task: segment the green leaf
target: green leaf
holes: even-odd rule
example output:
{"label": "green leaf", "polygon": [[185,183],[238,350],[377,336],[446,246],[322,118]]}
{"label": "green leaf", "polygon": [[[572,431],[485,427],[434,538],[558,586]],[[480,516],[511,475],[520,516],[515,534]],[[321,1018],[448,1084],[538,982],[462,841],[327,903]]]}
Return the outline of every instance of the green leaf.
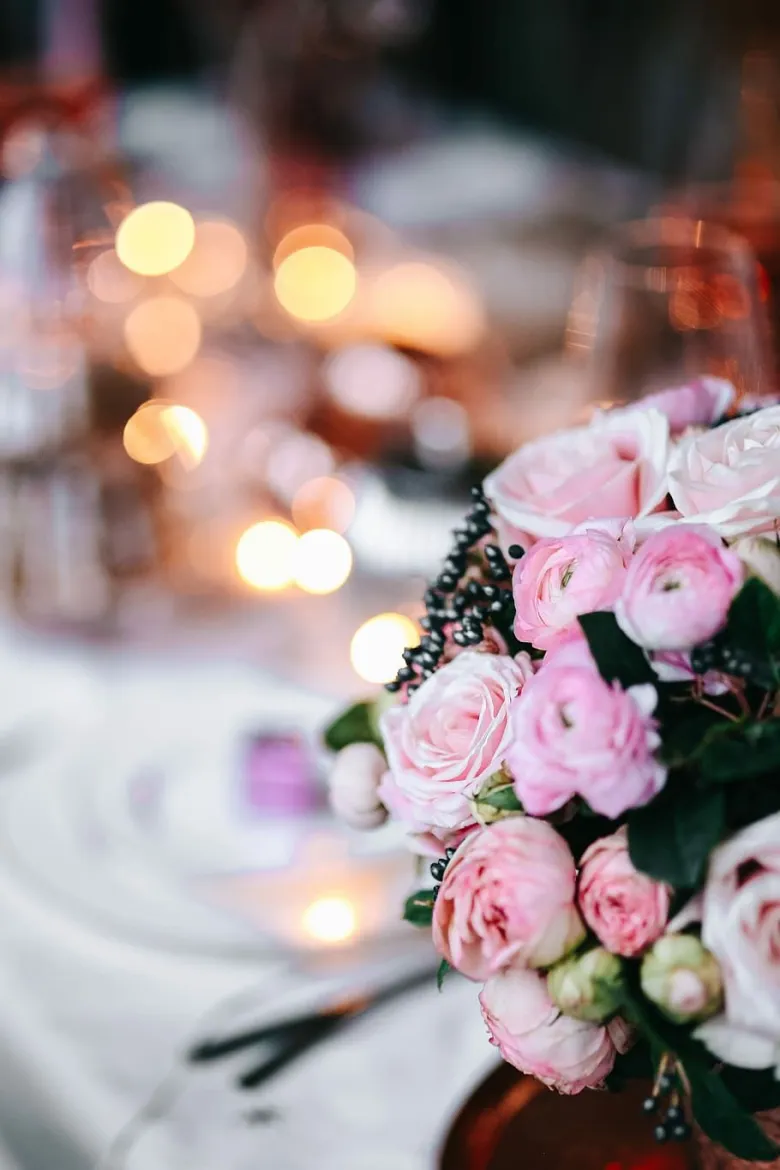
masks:
{"label": "green leaf", "polygon": [[694,1062],[682,1061],[689,1081],[692,1110],[699,1126],[709,1137],[738,1157],[752,1161],[769,1161],[776,1158],[780,1150],[765,1134],[753,1117],[740,1104],[719,1075],[711,1070]]}
{"label": "green leaf", "polygon": [[701,754],[701,770],[705,779],[717,782],[741,781],[780,771],[780,720],[773,719],[765,722],[729,724],[726,732],[718,736],[717,740],[706,744]]}
{"label": "green leaf", "polygon": [[692,656],[694,669],[700,673],[714,668],[739,676],[767,689],[780,686],[780,599],[760,578],[752,577],[744,585],[731,604],[725,629],[709,642],[695,649]]}
{"label": "green leaf", "polygon": [[594,612],[580,616],[579,620],[600,673],[607,682],[619,681],[624,688],[644,683],[657,684],[657,679],[643,651],[622,632],[614,615],[609,612]]}
{"label": "green leaf", "polygon": [[444,980],[447,974],[453,969],[446,959],[442,959],[437,970],[436,981],[438,990],[441,991],[443,986]]}
{"label": "green leaf", "polygon": [[739,1157],[756,1161],[772,1160],[780,1151],[765,1135],[755,1120],[732,1093],[723,1078],[712,1069],[710,1056],[699,1042],[694,1040],[686,1030],[670,1023],[645,999],[638,987],[635,969],[625,988],[625,1013],[640,1030],[649,1043],[655,1057],[664,1052],[671,1052],[681,1063],[690,1086],[692,1111],[700,1128],[714,1140]]}
{"label": "green leaf", "polygon": [[514,811],[523,812],[523,807],[519,800],[511,784],[496,789],[483,796],[478,796],[479,804],[484,804],[501,811]]}
{"label": "green leaf", "polygon": [[780,1106],[780,1082],[776,1079],[774,1069],[753,1070],[726,1066],[719,1073],[725,1085],[742,1106],[751,1113],[774,1109]]}
{"label": "green leaf", "polygon": [[430,926],[432,920],[434,903],[435,899],[433,890],[420,890],[410,896],[405,903],[403,919],[409,922],[413,925],[422,927]]}
{"label": "green leaf", "polygon": [[363,701],[356,703],[341,714],[324,730],[324,742],[335,753],[354,743],[371,743],[382,749],[383,745],[376,725],[375,706],[372,702]]}
{"label": "green leaf", "polygon": [[663,743],[660,753],[661,757],[670,768],[680,767],[694,761],[700,756],[707,745],[716,741],[722,736],[733,734],[734,725],[720,714],[707,708],[697,706],[692,701],[682,704],[675,704],[674,720],[666,719],[663,724]]}
{"label": "green leaf", "polygon": [[677,887],[694,888],[703,875],[710,852],[722,837],[725,823],[725,803],[722,790],[718,788],[699,790],[693,784],[689,776],[682,774],[675,783],[671,778],[663,792],[648,805],[632,811],[628,819],[629,852],[634,866],[648,875]]}

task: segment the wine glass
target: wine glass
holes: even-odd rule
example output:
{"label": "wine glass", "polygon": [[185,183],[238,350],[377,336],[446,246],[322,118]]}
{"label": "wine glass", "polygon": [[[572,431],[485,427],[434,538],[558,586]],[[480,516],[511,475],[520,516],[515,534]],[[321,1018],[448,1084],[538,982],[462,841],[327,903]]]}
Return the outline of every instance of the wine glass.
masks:
{"label": "wine glass", "polygon": [[758,264],[747,241],[721,227],[699,220],[665,217],[624,225],[616,230],[604,249],[587,259],[569,317],[566,342],[570,353],[587,359],[589,398],[608,404],[631,401],[650,393],[703,376],[721,377],[735,384],[739,398],[759,396],[769,390],[772,368],[770,338],[765,301],[760,293]]}

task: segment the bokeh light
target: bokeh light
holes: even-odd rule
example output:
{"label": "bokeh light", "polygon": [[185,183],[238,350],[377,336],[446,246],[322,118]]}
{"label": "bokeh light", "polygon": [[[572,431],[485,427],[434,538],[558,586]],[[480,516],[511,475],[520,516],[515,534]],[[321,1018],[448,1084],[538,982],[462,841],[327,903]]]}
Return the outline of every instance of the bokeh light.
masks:
{"label": "bokeh light", "polygon": [[11,127],[4,139],[0,159],[0,164],[3,173],[7,179],[17,179],[32,172],[43,159],[47,141],[47,128],[38,121],[22,121]]}
{"label": "bokeh light", "polygon": [[174,203],[162,201],[154,201],[142,205],[132,210],[120,224],[115,237],[116,252],[121,262],[131,271],[143,276],[160,276],[168,273],[182,264],[193,248],[196,236],[194,219],[186,209]]}
{"label": "bokeh light", "polygon": [[273,268],[277,270],[288,257],[304,249],[319,247],[337,252],[350,260],[354,260],[354,250],[348,237],[336,227],[326,223],[310,223],[297,226],[286,233],[276,248],[273,258]]}
{"label": "bokeh light", "polygon": [[411,261],[395,265],[379,275],[374,282],[371,296],[370,317],[373,330],[389,342],[444,356],[454,356],[475,349],[485,329],[484,310],[477,294],[463,274],[430,262]]}
{"label": "bokeh light", "polygon": [[402,654],[405,648],[415,646],[419,643],[419,632],[413,621],[404,615],[390,612],[377,615],[361,625],[353,637],[350,649],[350,658],[354,670],[365,681],[378,684],[390,681],[404,664]]}
{"label": "bokeh light", "polygon": [[334,895],[320,898],[309,905],[304,912],[302,920],[303,928],[307,935],[318,941],[328,943],[338,943],[346,941],[355,933],[357,923],[355,909],[351,901],[344,896]]}
{"label": "bokeh light", "polygon": [[143,301],[133,308],[126,319],[124,327],[125,343],[130,354],[142,370],[151,375],[159,377],[174,374],[189,364],[197,354],[201,340],[201,325],[197,312],[190,303],[176,296],[159,295]]}
{"label": "bokeh light", "polygon": [[202,418],[192,408],[161,400],[152,400],[141,405],[125,425],[122,442],[129,457],[139,463],[151,465],[161,463],[177,454],[185,468],[190,470],[199,465],[206,453],[208,445],[208,430]]}
{"label": "bokeh light", "polygon": [[241,577],[251,587],[263,591],[277,591],[283,589],[292,582],[295,573],[298,538],[295,528],[281,520],[266,520],[253,525],[246,530],[239,539],[236,550],[236,566]]}
{"label": "bokeh light", "polygon": [[208,430],[202,418],[192,408],[179,404],[174,404],[165,408],[162,413],[163,424],[173,437],[175,449],[185,467],[190,470],[196,467],[202,462],[208,448]]}
{"label": "bokeh light", "polygon": [[315,323],[328,321],[340,315],[354,298],[357,286],[357,275],[353,261],[341,252],[329,246],[316,245],[302,248],[286,257],[278,267],[274,280],[274,289],[278,302],[289,315],[301,321]]}
{"label": "bokeh light", "polygon": [[304,591],[313,594],[327,594],[338,590],[348,579],[352,566],[352,553],[348,542],[339,534],[327,529],[314,529],[301,536],[297,545],[294,576],[296,584]]}
{"label": "bokeh light", "polygon": [[[293,429],[277,435],[266,450],[265,478],[269,487],[285,503],[291,502],[303,484],[315,477],[329,476],[335,468],[335,458],[332,450],[324,440],[314,434]],[[266,428],[266,433],[273,433],[273,428]]]}
{"label": "bokeh light", "polygon": [[181,289],[188,294],[204,298],[217,296],[230,290],[239,282],[246,269],[248,257],[247,245],[243,235],[236,225],[226,220],[209,220],[197,224],[193,248],[183,263],[170,272],[170,278]]}
{"label": "bokeh light", "polygon": [[15,370],[24,384],[30,389],[41,390],[52,390],[62,386],[82,368],[84,361],[84,351],[79,339],[66,329],[55,328],[38,335],[34,334],[19,345],[14,360]]}
{"label": "bokeh light", "polygon": [[407,412],[417,399],[421,391],[421,375],[414,363],[402,354],[383,345],[361,344],[348,347],[334,353],[326,361],[323,372],[326,385],[333,401],[345,411],[368,418],[385,419],[401,416]]}
{"label": "bokeh light", "polygon": [[131,417],[125,425],[123,435],[124,448],[129,457],[138,463],[152,465],[163,462],[174,454],[176,447],[174,436],[163,421],[163,415],[169,404],[155,401],[151,401],[143,404]]}
{"label": "bokeh light", "polygon": [[89,265],[86,276],[88,286],[91,292],[97,299],[106,303],[116,304],[125,303],[135,298],[145,288],[143,279],[123,265],[119,259],[115,250],[110,248],[96,256]]}
{"label": "bokeh light", "polygon": [[293,519],[298,529],[303,532],[313,529],[326,528],[338,532],[344,532],[349,526],[355,514],[356,501],[351,489],[343,480],[328,476],[320,476],[306,481],[295,494],[291,507]]}

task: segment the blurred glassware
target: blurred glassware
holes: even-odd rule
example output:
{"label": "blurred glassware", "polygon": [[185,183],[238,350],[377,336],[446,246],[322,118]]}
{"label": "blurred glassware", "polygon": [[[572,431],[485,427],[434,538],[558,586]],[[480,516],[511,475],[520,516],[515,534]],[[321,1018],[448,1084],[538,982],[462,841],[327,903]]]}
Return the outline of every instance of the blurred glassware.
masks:
{"label": "blurred glassware", "polygon": [[601,404],[631,401],[651,392],[706,374],[733,381],[740,395],[760,395],[769,387],[772,369],[766,308],[759,291],[757,261],[746,240],[703,220],[665,217],[623,225],[614,233],[606,248],[586,261],[567,327],[567,349],[588,361],[590,399]]}

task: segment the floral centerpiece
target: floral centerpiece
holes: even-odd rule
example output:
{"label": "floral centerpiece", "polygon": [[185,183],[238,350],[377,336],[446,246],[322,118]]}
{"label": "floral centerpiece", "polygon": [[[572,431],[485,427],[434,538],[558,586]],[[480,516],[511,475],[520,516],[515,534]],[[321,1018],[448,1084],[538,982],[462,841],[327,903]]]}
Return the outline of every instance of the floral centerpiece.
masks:
{"label": "floral centerpiece", "polygon": [[478,489],[441,572],[426,594],[423,635],[383,697],[351,708],[330,727],[325,738],[337,755],[330,785],[333,807],[353,826],[369,829],[391,816],[402,821],[430,879],[406,901],[405,918],[432,931],[443,976],[451,967],[474,982],[490,1038],[507,1061],[565,1094],[613,1084],[623,1075],[648,1074],[654,1086],[645,1104],[659,1140],[688,1138],[692,1120],[715,1141],[746,1160],[768,1160],[780,1154],[752,1114],[780,1105],[780,446],[780,405],[737,411],[731,385],[708,378],[593,417],[591,424],[531,442],[510,456]]}

